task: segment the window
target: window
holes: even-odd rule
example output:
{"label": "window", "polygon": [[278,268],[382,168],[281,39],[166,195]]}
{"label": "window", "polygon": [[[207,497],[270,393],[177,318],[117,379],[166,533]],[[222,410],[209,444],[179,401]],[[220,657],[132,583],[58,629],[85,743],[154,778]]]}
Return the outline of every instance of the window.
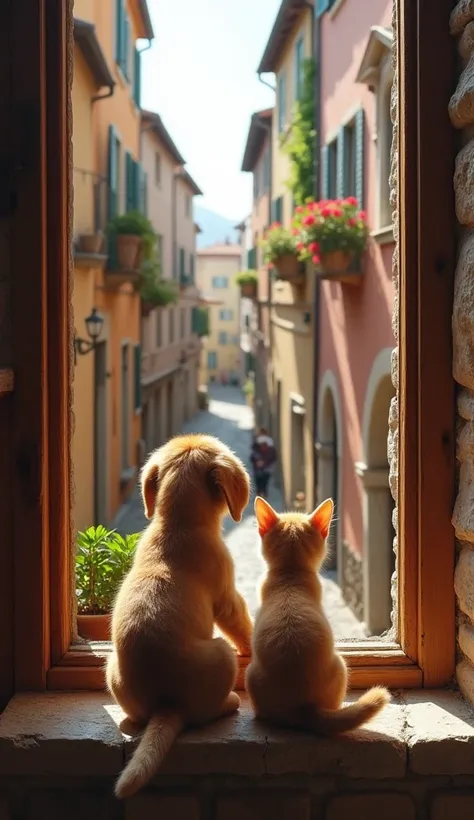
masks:
{"label": "window", "polygon": [[352,196],[356,196],[356,149],[355,122],[353,121],[344,127],[344,166],[342,170],[343,176],[343,197]]}
{"label": "window", "polygon": [[364,166],[365,144],[365,117],[363,109],[359,109],[353,119],[340,127],[337,138],[322,148],[322,164],[321,173],[323,198],[341,198],[351,195],[356,197],[360,207],[364,208]]}
{"label": "window", "polygon": [[[437,65],[452,66],[452,44],[445,35],[445,12],[437,3],[431,6],[435,25],[425,28],[418,0],[406,2],[398,38],[406,44],[407,70],[399,79],[402,100],[399,128],[408,149],[399,159],[401,186],[398,193],[400,220],[400,371],[399,590],[400,646],[385,648],[381,642],[370,643],[362,655],[360,645],[340,646],[350,666],[353,688],[365,688],[375,679],[394,688],[421,685],[435,687],[447,685],[453,675],[455,656],[454,597],[452,579],[455,553],[451,516],[451,497],[454,484],[452,363],[450,353],[455,224],[453,208],[438,205],[452,199],[452,168],[443,158],[453,156],[454,135],[446,113],[446,75],[440,80]],[[69,461],[70,418],[65,410],[69,405],[68,315],[69,299],[66,271],[69,251],[68,217],[63,198],[68,184],[68,153],[66,107],[60,103],[67,89],[67,77],[61,74],[69,45],[62,34],[69,29],[67,4],[45,4],[46,21],[57,45],[47,63],[44,83],[33,82],[28,86],[59,151],[45,144],[42,118],[31,120],[32,137],[49,158],[37,168],[24,167],[28,185],[19,189],[20,208],[10,218],[13,233],[30,239],[15,246],[15,268],[23,274],[10,280],[13,314],[31,317],[26,341],[22,323],[11,322],[17,369],[23,376],[15,401],[15,419],[0,419],[2,435],[11,463],[15,464],[13,442],[27,438],[47,469],[36,472],[34,492],[20,493],[6,482],[2,499],[6,522],[15,503],[14,537],[2,540],[1,553],[9,563],[15,554],[12,605],[5,605],[5,640],[15,631],[19,638],[17,656],[0,667],[1,682],[16,679],[21,690],[100,687],[104,680],[94,650],[70,651],[72,615],[70,588]],[[35,74],[34,56],[45,44],[37,12],[21,43],[26,61],[25,82]],[[46,206],[53,219],[56,237],[54,254],[48,254],[47,232],[40,227]],[[1,104],[14,108],[22,100],[13,83],[7,94],[0,88]],[[53,294],[59,309],[44,311],[43,293]],[[58,341],[55,351],[45,347],[45,335]],[[439,277],[439,258],[445,261],[445,273]],[[2,593],[12,581],[0,577]],[[30,201],[24,209],[25,188]],[[410,95],[414,82],[419,94]],[[420,463],[425,468],[420,482]]]}
{"label": "window", "polygon": [[180,310],[180,338],[183,339],[186,337],[186,308],[182,307]]}
{"label": "window", "polygon": [[126,151],[125,154],[125,203],[126,211],[142,210],[146,214],[146,176],[142,170],[140,163],[134,160],[130,152]]}
{"label": "window", "polygon": [[126,4],[126,0],[116,0],[115,6],[116,10],[115,14],[116,18],[115,35],[115,59],[125,78],[130,81],[132,76],[132,32],[130,20]]}
{"label": "window", "polygon": [[168,309],[169,333],[169,344],[173,344],[175,340],[175,310],[172,306]]}
{"label": "window", "polygon": [[224,276],[216,276],[212,277],[212,288],[217,289],[224,289],[228,287],[228,278]]}
{"label": "window", "polygon": [[338,159],[338,144],[337,140],[333,140],[333,142],[329,145],[328,156],[329,171],[328,176],[328,187],[327,194],[323,196],[332,199],[337,198],[337,181]]}
{"label": "window", "polygon": [[195,280],[195,260],[194,253],[190,253],[189,264],[189,274],[191,283],[194,284]]}
{"label": "window", "polygon": [[272,201],[271,206],[271,222],[278,222],[283,223],[283,197],[281,196]]}
{"label": "window", "polygon": [[218,340],[220,345],[227,345],[228,341],[228,336],[227,332],[223,331],[222,330],[219,334]]}
{"label": "window", "polygon": [[121,169],[121,143],[116,130],[114,126],[110,124],[108,138],[109,143],[108,158],[108,217],[109,219],[121,212],[121,182],[122,178]]}
{"label": "window", "polygon": [[159,152],[155,152],[154,172],[155,178],[155,182],[156,186],[161,187],[161,156]]}
{"label": "window", "polygon": [[207,366],[209,370],[215,370],[217,367],[217,353],[214,351],[208,351],[207,356]]}
{"label": "window", "polygon": [[283,71],[278,78],[278,129],[280,133],[284,130],[286,123],[286,98],[287,94],[286,83],[286,76]]}
{"label": "window", "polygon": [[140,52],[136,46],[134,46],[133,51],[133,98],[135,103],[138,108],[140,108],[141,102],[141,56]]}
{"label": "window", "polygon": [[304,72],[303,73],[304,63],[304,42],[303,37],[300,37],[295,44],[295,54],[294,73],[295,87],[294,92],[295,100],[299,100],[301,96],[303,88]]}
{"label": "window", "polygon": [[156,347],[159,348],[163,345],[163,309],[158,307],[155,311],[156,333]]}
{"label": "window", "polygon": [[121,352],[121,456],[122,470],[126,470],[129,466],[130,450],[130,436],[129,432],[130,424],[130,383],[129,362],[129,344],[123,342]]}
{"label": "window", "polygon": [[225,321],[231,321],[233,318],[233,310],[229,309],[221,309],[219,312],[219,316],[220,320]]}

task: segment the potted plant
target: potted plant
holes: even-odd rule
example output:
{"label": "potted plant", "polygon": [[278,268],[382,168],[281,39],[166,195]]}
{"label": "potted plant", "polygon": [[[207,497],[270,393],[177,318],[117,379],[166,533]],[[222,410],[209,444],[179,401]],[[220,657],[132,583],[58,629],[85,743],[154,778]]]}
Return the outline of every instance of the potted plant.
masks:
{"label": "potted plant", "polygon": [[255,270],[247,270],[238,273],[235,280],[237,284],[240,288],[242,297],[253,299],[257,296],[258,275]]}
{"label": "potted plant", "polygon": [[264,258],[267,265],[275,267],[280,279],[289,280],[293,279],[298,276],[300,269],[300,265],[297,246],[297,238],[296,234],[285,228],[278,222],[274,222],[267,230],[263,244],[264,252]]}
{"label": "potted plant", "polygon": [[77,248],[80,253],[95,255],[101,252],[103,241],[103,233],[99,231],[94,233],[84,233],[79,235],[77,239]]}
{"label": "potted plant", "polygon": [[299,235],[298,247],[301,259],[310,259],[319,268],[322,275],[331,278],[342,279],[353,263],[360,255],[366,247],[369,232],[365,212],[359,210],[356,197],[348,197],[347,199],[311,201],[298,208],[294,220],[294,226]]}
{"label": "potted plant", "polygon": [[243,385],[242,389],[246,397],[247,403],[252,408],[255,392],[255,386],[253,378],[248,377]]}
{"label": "potted plant", "polygon": [[113,217],[109,223],[107,229],[108,237],[115,243],[118,267],[133,270],[141,267],[142,262],[151,258],[156,247],[157,235],[151,223],[146,216],[139,211],[132,211]]}
{"label": "potted plant", "polygon": [[141,298],[141,304],[142,316],[147,317],[157,307],[169,305],[176,302],[178,298],[178,291],[174,282],[165,280],[159,278],[159,267],[155,260],[149,259],[142,263],[141,272],[141,280],[139,286],[139,290]]}
{"label": "potted plant", "polygon": [[136,546],[140,533],[122,536],[114,530],[108,530],[101,525],[78,533],[76,561],[76,589],[78,609],[78,631],[81,636],[90,640],[110,640],[110,630],[111,612],[115,597],[122,580],[131,567]]}

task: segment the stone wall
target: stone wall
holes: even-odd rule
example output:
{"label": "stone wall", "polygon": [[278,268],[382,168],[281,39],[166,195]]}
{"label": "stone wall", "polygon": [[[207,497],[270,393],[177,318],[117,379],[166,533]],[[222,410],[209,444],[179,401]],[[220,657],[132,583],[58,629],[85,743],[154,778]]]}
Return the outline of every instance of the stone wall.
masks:
{"label": "stone wall", "polygon": [[452,12],[450,20],[450,32],[457,40],[462,69],[449,106],[449,113],[453,126],[459,130],[459,151],[456,157],[454,181],[456,214],[459,225],[459,254],[455,274],[453,316],[453,375],[459,387],[457,398],[457,435],[458,491],[455,503],[453,518],[457,542],[458,559],[455,574],[455,590],[457,595],[459,628],[457,678],[464,695],[474,702],[474,141],[473,137],[474,111],[474,0],[460,0]]}

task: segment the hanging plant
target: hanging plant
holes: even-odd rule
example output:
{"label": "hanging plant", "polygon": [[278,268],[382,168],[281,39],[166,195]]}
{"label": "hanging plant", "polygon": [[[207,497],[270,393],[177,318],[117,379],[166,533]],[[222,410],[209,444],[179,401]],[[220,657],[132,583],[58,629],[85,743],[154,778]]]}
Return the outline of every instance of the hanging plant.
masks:
{"label": "hanging plant", "polygon": [[314,86],[315,68],[312,60],[308,59],[303,62],[303,79],[300,99],[295,103],[293,117],[289,133],[283,136],[281,143],[282,150],[290,159],[290,176],[286,183],[293,196],[296,205],[302,205],[306,200],[314,195],[314,151],[315,127]]}

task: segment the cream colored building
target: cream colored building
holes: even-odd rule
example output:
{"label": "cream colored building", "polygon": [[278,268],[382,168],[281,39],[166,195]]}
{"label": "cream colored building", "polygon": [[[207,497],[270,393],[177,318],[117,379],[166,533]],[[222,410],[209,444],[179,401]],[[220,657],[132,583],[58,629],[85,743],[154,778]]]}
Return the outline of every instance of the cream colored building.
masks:
{"label": "cream colored building", "polygon": [[194,196],[202,193],[184,167],[185,162],[158,114],[143,110],[141,128],[141,146],[142,164],[147,176],[147,213],[158,234],[162,278],[175,281],[180,299],[174,304],[156,308],[142,318],[142,350],[143,438],[148,452],[161,444],[181,429],[183,423],[194,415],[197,409],[197,394],[199,366],[200,342],[196,334],[194,317],[198,301],[195,277],[196,229],[194,218]]}
{"label": "cream colored building", "polygon": [[[304,492],[308,507],[312,505],[315,493],[313,424],[315,347],[314,308],[315,276],[308,265],[303,285],[298,287],[286,281],[273,280],[271,290],[269,339],[271,347],[266,375],[266,386],[257,377],[256,407],[265,407],[267,390],[270,400],[270,426],[280,454],[282,487],[286,505],[292,507],[297,493]],[[312,36],[313,10],[309,5],[297,0],[290,2],[283,0],[257,70],[258,74],[274,74],[276,85],[276,105],[271,118],[271,183],[263,188],[256,178],[260,171],[259,163],[244,163],[245,170],[252,170],[254,174],[254,234],[258,234],[262,224],[258,206],[265,187],[270,189],[270,221],[276,220],[289,227],[293,213],[293,197],[287,185],[290,172],[289,159],[282,149],[282,144],[290,132],[294,108],[303,75],[304,60],[312,56]],[[261,310],[261,332],[265,335],[264,314]],[[259,120],[268,112],[259,112]]]}
{"label": "cream colored building", "polygon": [[201,354],[201,364],[200,379],[203,384],[214,381],[222,381],[226,383],[239,383],[241,362],[240,335],[240,289],[234,280],[241,267],[241,246],[227,242],[222,244],[215,244],[197,251],[197,284],[200,292],[208,304],[210,328],[210,335],[204,339]]}

